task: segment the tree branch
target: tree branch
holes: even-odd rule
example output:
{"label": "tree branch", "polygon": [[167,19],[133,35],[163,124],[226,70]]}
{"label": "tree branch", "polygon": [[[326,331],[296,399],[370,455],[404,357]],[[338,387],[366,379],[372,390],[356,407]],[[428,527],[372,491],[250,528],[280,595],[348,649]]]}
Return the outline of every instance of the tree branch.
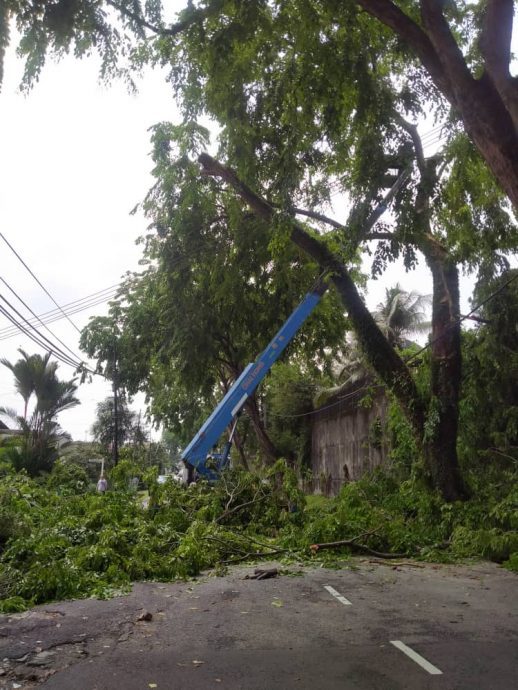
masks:
{"label": "tree branch", "polygon": [[140,27],[148,29],[154,33],[161,36],[176,36],[193,24],[196,21],[205,18],[209,13],[209,9],[212,12],[216,8],[212,8],[192,10],[187,18],[174,24],[168,28],[154,25],[147,21],[143,15],[138,14],[127,7],[118,3],[114,0],[106,0],[107,4],[111,6],[121,14],[126,17],[137,23]]}
{"label": "tree branch", "polygon": [[[409,170],[403,170],[392,186],[385,195],[382,200],[367,217],[362,224],[363,231],[359,241],[361,241],[366,238],[366,234],[374,225],[381,216],[386,210],[391,200],[403,185],[407,179],[409,174]],[[347,229],[346,225],[320,213],[295,207],[291,207],[290,211],[297,215],[302,215],[330,225],[336,229],[343,230]],[[367,200],[367,207],[373,199]]]}
{"label": "tree branch", "polygon": [[444,69],[434,46],[430,39],[423,29],[390,0],[355,0],[363,9],[390,28],[408,44],[416,54],[430,74],[433,80],[448,99],[453,99],[453,94],[448,74]]}
{"label": "tree branch", "polygon": [[356,542],[354,538],[351,540],[343,540],[332,542],[313,544],[310,546],[310,550],[314,553],[320,550],[326,549],[347,547],[353,550],[356,550],[364,552],[379,558],[388,559],[396,559],[408,557],[409,553],[388,553],[376,551],[365,545]]}
{"label": "tree branch", "polygon": [[[418,439],[422,437],[424,421],[423,403],[407,366],[387,340],[362,300],[347,268],[325,243],[307,232],[296,220],[290,218],[291,230],[290,237],[293,242],[316,261],[321,268],[330,273],[330,278],[337,289],[358,337],[361,346],[367,356],[370,363],[380,378],[393,392],[404,409]],[[274,220],[276,212],[268,202],[254,192],[237,177],[236,173],[204,152],[198,159],[203,168],[203,174],[219,177],[231,185],[234,189],[256,214],[268,221]]]}
{"label": "tree branch", "polygon": [[507,78],[510,74],[509,70],[511,55],[511,45],[513,21],[514,0],[488,0],[480,40],[480,48],[486,64],[486,68],[493,78],[496,74]]}
{"label": "tree branch", "polygon": [[421,139],[418,133],[417,126],[409,122],[399,114],[396,115],[396,120],[411,137],[416,157],[417,164],[422,177],[426,174],[426,163]]}
{"label": "tree branch", "polygon": [[297,215],[302,215],[326,224],[330,225],[335,228],[343,230],[345,226],[341,223],[320,213],[308,210],[302,209],[298,207],[291,207],[290,211]]}
{"label": "tree branch", "polygon": [[421,14],[425,30],[433,46],[444,71],[450,75],[452,88],[455,95],[458,89],[473,89],[476,82],[467,65],[460,49],[443,14],[443,3],[436,0],[420,0]]}

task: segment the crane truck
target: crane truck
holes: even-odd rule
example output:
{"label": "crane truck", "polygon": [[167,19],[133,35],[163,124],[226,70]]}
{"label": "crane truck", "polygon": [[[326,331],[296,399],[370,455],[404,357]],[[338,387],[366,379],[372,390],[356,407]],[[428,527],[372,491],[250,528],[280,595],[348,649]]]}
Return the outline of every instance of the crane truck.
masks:
{"label": "crane truck", "polygon": [[[314,310],[328,286],[324,281],[320,280],[295,309],[265,349],[254,362],[248,364],[183,451],[181,457],[188,470],[188,481],[192,481],[194,474],[209,481],[215,481],[223,470],[228,466],[231,447],[240,411],[303,324]],[[212,452],[224,431],[231,428],[228,440],[220,453]]]}

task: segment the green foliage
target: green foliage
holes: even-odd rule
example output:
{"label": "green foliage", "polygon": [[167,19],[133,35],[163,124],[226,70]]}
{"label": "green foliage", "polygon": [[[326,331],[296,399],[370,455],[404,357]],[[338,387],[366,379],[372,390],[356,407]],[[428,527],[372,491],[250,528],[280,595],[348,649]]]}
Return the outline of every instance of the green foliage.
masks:
{"label": "green foliage", "polygon": [[[98,442],[106,454],[109,454],[111,445],[115,438],[115,423],[114,402],[113,397],[107,397],[96,405],[96,417],[91,429],[94,440]],[[135,412],[130,409],[125,399],[119,398],[117,409],[117,439],[120,448],[124,443],[131,440],[138,423],[138,417]]]}
{"label": "green foliage", "polygon": [[265,385],[264,397],[266,412],[268,433],[278,449],[280,454],[300,469],[309,464],[311,449],[311,427],[308,423],[308,414],[313,408],[313,399],[316,387],[324,379],[320,372],[309,372],[305,370],[296,362],[279,362],[273,367]]}
{"label": "green foliage", "polygon": [[485,321],[474,331],[464,333],[464,367],[463,396],[461,404],[461,454],[466,463],[477,461],[486,464],[509,464],[518,461],[518,333],[516,327],[518,320],[518,269],[507,270],[499,276],[479,282],[474,298],[475,302],[481,302],[494,295],[479,311],[478,316]]}
{"label": "green foliage", "polygon": [[[132,581],[145,579],[164,580],[190,577],[223,561],[241,560],[243,556],[252,558],[255,552],[270,550],[271,540],[280,530],[299,523],[303,514],[304,498],[298,489],[295,475],[281,462],[261,476],[229,471],[214,487],[202,482],[189,488],[172,481],[159,485],[156,481],[156,470],[152,470],[144,477],[149,489],[149,508],[143,508],[141,496],[128,490],[128,479],[139,475],[139,469],[122,461],[110,474],[110,491],[103,495],[77,491],[75,469],[62,467],[44,484],[38,484],[23,475],[7,476],[0,488],[0,597],[2,610],[9,611],[55,599],[91,596],[108,596],[118,590],[127,588]],[[260,534],[261,547],[253,540]],[[63,477],[58,492],[58,476]]]}
{"label": "green foliage", "polygon": [[387,434],[390,451],[390,455],[395,471],[403,471],[403,476],[408,476],[412,467],[415,467],[416,461],[420,454],[419,453],[414,434],[408,421],[397,402],[392,398],[389,403],[387,418]]}
{"label": "green foliage", "polygon": [[[100,369],[106,370],[112,352],[102,344],[109,341],[110,333],[117,333],[120,383],[131,393],[141,390],[147,394],[151,412],[156,421],[162,422],[184,443],[249,362],[253,361],[315,282],[320,269],[289,244],[276,242],[278,230],[249,212],[247,206],[211,179],[200,177],[198,165],[190,159],[209,145],[208,132],[197,124],[188,123],[178,126],[163,122],[153,128],[154,185],[141,206],[151,222],[149,234],[143,239],[145,271],[127,277],[119,300],[111,305],[110,316],[93,320],[83,333],[81,343],[88,355],[98,357]],[[285,357],[295,356],[309,368],[314,368],[317,361],[325,365],[329,353],[343,337],[346,321],[337,295],[329,291],[290,345]]]}
{"label": "green foliage", "polygon": [[146,12],[139,2],[122,0],[119,7],[129,6],[130,14],[114,9],[114,4],[88,0],[40,0],[35,3],[28,0],[3,0],[0,11],[0,85],[3,74],[3,53],[10,41],[10,18],[14,17],[18,40],[17,53],[26,60],[22,86],[27,89],[37,82],[49,55],[57,59],[70,52],[78,58],[96,52],[101,59],[100,71],[101,77],[106,80],[116,77],[126,78],[131,83],[130,75],[123,59],[133,47],[135,36],[143,38],[143,27],[135,20],[146,15],[153,20],[157,18],[157,1],[146,2]]}
{"label": "green foliage", "polygon": [[[7,476],[0,488],[0,611],[11,612],[54,599],[91,596],[106,597],[127,589],[134,580],[167,580],[190,578],[209,568],[222,573],[227,563],[264,558],[306,558],[330,563],[352,552],[390,553],[432,561],[486,558],[516,570],[518,554],[518,486],[516,469],[469,473],[475,497],[468,502],[445,503],[438,494],[429,492],[419,480],[411,477],[403,480],[393,472],[379,472],[343,487],[337,498],[309,497],[307,507],[294,472],[281,462],[259,476],[235,470],[225,473],[217,484],[209,485],[203,482],[187,487],[173,481],[159,485],[154,469],[143,476],[149,491],[149,507],[143,507],[141,496],[128,490],[128,481],[140,471],[125,461],[110,473],[110,491],[103,495],[75,491],[74,471],[60,469],[45,483],[37,483],[22,474]],[[310,548],[311,544],[350,539],[354,546],[327,551]],[[62,472],[63,482],[56,492],[58,474]]]}
{"label": "green foliage", "polygon": [[55,463],[49,476],[47,483],[48,487],[63,495],[80,494],[84,493],[87,489],[90,483],[89,477],[85,469],[79,465],[60,459]]}

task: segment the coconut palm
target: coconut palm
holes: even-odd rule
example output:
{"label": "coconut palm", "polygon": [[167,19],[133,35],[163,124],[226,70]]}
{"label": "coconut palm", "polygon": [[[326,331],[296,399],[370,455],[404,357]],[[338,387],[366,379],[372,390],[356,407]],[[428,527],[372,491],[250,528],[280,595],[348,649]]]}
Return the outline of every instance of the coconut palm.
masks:
{"label": "coconut palm", "polygon": [[[28,355],[21,349],[22,358],[13,364],[4,359],[0,362],[12,371],[15,377],[15,387],[24,400],[24,416],[18,415],[16,411],[10,408],[0,408],[0,415],[8,419],[20,430],[19,443],[10,456],[16,470],[24,468],[33,476],[43,471],[49,471],[57,458],[60,446],[71,438],[61,428],[56,420],[58,414],[79,404],[79,400],[75,396],[77,386],[74,379],[67,381],[59,380],[56,373],[58,366],[56,362],[50,361],[50,352],[43,357],[39,354]],[[35,398],[35,404],[31,414],[28,418],[28,404],[33,394]]]}
{"label": "coconut palm", "polygon": [[427,309],[431,303],[431,295],[422,295],[414,291],[407,292],[396,282],[396,285],[385,290],[385,301],[378,304],[374,316],[379,326],[391,344],[395,347],[402,349],[408,344],[407,337],[417,333],[425,332],[430,329],[430,323],[427,319]]}

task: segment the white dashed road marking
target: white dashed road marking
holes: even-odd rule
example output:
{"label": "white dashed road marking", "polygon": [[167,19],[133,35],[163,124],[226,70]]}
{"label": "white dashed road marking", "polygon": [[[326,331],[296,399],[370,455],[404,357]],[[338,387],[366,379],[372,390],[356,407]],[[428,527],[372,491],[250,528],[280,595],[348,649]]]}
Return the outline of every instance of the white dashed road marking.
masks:
{"label": "white dashed road marking", "polygon": [[429,662],[416,652],[401,641],[395,640],[397,641],[390,641],[392,645],[393,645],[405,654],[411,659],[419,665],[431,675],[439,675],[443,672],[435,666]]}
{"label": "white dashed road marking", "polygon": [[331,586],[325,584],[324,588],[333,596],[344,605],[352,605],[352,603]]}

